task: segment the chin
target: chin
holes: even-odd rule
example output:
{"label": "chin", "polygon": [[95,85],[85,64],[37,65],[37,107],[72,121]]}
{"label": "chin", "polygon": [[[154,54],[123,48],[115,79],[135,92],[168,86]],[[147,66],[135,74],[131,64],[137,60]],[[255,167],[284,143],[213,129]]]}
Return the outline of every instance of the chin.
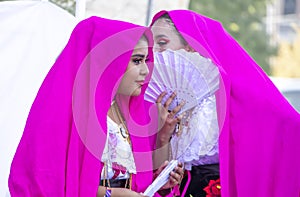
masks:
{"label": "chin", "polygon": [[134,92],[132,92],[131,96],[139,96],[141,93],[141,88],[136,89]]}

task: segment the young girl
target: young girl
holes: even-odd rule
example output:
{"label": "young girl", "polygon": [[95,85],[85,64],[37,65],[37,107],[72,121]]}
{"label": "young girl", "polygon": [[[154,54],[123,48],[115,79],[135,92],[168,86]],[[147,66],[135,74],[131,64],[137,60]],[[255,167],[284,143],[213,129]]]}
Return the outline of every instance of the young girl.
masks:
{"label": "young girl", "polygon": [[[203,57],[211,59],[220,70],[220,87],[216,95],[216,103],[218,123],[220,130],[219,147],[218,151],[220,166],[221,192],[223,197],[247,196],[299,196],[300,173],[299,169],[300,161],[299,157],[295,157],[300,151],[298,144],[300,137],[300,116],[290,105],[273,84],[268,77],[239,44],[227,33],[219,22],[189,10],[174,10],[168,12],[163,10],[155,15],[151,24],[154,37],[155,47],[157,51],[185,49],[186,51],[197,52]],[[211,175],[215,173],[215,168],[203,168],[202,161],[206,162],[202,156],[193,162],[191,173],[192,177],[186,196],[217,196],[221,193],[210,193],[220,189],[218,182],[209,185],[209,179],[214,179]],[[168,143],[172,133],[158,133],[160,144]],[[203,188],[208,186],[204,193]]]}
{"label": "young girl", "polygon": [[[12,196],[126,196],[141,196],[147,187],[153,180],[152,155],[152,146],[149,141],[149,132],[153,128],[144,105],[143,95],[152,70],[152,35],[146,28],[125,22],[110,20],[96,17],[92,17],[79,23],[74,30],[68,43],[47,75],[32,106],[23,135],[12,163],[9,179],[9,187]],[[175,171],[171,173],[169,181],[164,187],[172,187],[180,182],[183,172],[180,167],[176,167]]]}
{"label": "young girl", "polygon": [[[217,180],[219,177],[219,151],[218,147],[219,129],[216,108],[216,99],[213,91],[210,96],[203,99],[198,105],[187,111],[185,113],[179,127],[176,131],[176,136],[172,131],[167,133],[163,132],[158,133],[158,139],[160,146],[168,146],[169,142],[172,155],[165,156],[164,159],[172,158],[183,162],[186,170],[191,173],[191,181],[187,181],[187,176],[183,181],[181,187],[181,192],[187,196],[190,194],[196,197],[202,196],[205,197],[206,193],[203,189],[208,185],[209,180]],[[191,53],[195,53],[195,51],[187,42],[177,30],[174,24],[167,13],[157,19],[152,25],[151,27],[154,37],[154,50],[158,52],[162,52],[168,49],[179,52],[183,55],[184,53],[179,50],[184,50]],[[217,67],[212,64],[208,66],[203,65],[199,65],[206,68],[201,69],[206,72],[201,74],[205,81],[209,81],[209,75],[205,75],[205,73],[210,74],[214,77],[215,75],[211,72],[215,70],[218,74]],[[216,86],[219,86],[219,81],[215,79]],[[167,150],[165,154],[161,150],[160,155],[167,155]],[[200,77],[198,82],[202,85]],[[205,70],[209,68],[210,72]],[[201,59],[197,59],[198,61],[202,61]],[[187,61],[189,61],[187,56]],[[161,147],[156,147],[161,149]]]}

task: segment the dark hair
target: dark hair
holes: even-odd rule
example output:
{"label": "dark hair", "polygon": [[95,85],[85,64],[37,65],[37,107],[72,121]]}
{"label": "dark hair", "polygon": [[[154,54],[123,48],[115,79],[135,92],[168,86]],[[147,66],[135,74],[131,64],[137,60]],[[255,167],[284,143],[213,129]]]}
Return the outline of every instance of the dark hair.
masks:
{"label": "dark hair", "polygon": [[144,34],[140,37],[140,38],[138,42],[141,42],[139,41],[144,40],[149,43],[148,37]]}

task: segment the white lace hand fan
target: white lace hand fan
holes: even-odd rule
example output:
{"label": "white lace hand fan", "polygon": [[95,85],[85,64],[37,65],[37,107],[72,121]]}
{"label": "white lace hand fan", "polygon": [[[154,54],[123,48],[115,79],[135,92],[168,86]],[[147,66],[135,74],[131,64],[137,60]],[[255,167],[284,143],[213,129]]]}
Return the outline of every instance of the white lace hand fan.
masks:
{"label": "white lace hand fan", "polygon": [[145,98],[147,101],[155,103],[159,95],[165,90],[167,93],[162,102],[163,104],[171,94],[175,91],[177,95],[171,104],[169,109],[171,110],[183,101],[185,101],[185,104],[179,113],[182,113],[194,107],[198,104],[205,98],[215,93],[219,86],[219,73],[218,68],[214,65],[210,59],[202,57],[196,52],[188,52],[182,49],[182,50],[175,51],[167,50],[163,52],[156,52],[154,61],[155,65],[152,76],[145,94]]}

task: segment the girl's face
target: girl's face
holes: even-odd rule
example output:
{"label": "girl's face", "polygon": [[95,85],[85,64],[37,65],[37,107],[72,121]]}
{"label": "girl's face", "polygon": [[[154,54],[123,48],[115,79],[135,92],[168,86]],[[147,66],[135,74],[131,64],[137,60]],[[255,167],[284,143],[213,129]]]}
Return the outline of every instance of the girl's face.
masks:
{"label": "girl's face", "polygon": [[131,96],[136,96],[140,95],[142,86],[143,86],[146,77],[149,73],[149,70],[147,65],[148,57],[148,44],[147,40],[143,37],[138,43],[135,47],[130,59],[127,69],[123,77],[118,89],[118,93],[121,94]]}
{"label": "girl's face", "polygon": [[186,47],[185,46],[182,42],[180,36],[176,33],[176,29],[163,18],[160,18],[153,24],[151,29],[154,37],[154,51],[158,51],[161,52],[167,49],[176,50],[183,49]]}

